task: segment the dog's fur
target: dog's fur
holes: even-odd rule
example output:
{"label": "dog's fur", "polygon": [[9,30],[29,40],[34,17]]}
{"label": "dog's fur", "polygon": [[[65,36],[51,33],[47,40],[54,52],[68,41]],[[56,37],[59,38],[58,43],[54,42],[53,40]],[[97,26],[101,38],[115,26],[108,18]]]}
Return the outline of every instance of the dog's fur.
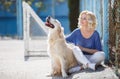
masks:
{"label": "dog's fur", "polygon": [[56,75],[63,75],[61,76],[66,77],[68,76],[67,73],[70,68],[77,65],[77,62],[73,54],[73,52],[71,46],[69,46],[66,42],[65,37],[63,31],[63,29],[60,22],[57,20],[50,17],[48,18],[47,19],[47,24],[46,24],[49,28],[48,43],[48,53],[51,59],[52,63],[51,62],[52,66],[52,71],[51,75],[55,76]]}

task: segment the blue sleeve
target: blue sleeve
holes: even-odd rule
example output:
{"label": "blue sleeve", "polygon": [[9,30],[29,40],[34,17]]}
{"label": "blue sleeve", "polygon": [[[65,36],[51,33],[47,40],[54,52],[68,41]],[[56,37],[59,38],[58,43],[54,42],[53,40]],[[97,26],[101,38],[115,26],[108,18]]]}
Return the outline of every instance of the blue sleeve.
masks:
{"label": "blue sleeve", "polygon": [[69,43],[75,43],[75,39],[77,30],[74,30],[73,32],[66,37],[66,41]]}
{"label": "blue sleeve", "polygon": [[102,47],[100,37],[98,31],[95,39],[95,46],[97,50],[102,51]]}

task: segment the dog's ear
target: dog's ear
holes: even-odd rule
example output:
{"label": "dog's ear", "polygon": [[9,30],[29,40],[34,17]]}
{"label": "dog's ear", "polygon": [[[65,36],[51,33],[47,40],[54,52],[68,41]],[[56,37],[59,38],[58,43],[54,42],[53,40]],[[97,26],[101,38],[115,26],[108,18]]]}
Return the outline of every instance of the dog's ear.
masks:
{"label": "dog's ear", "polygon": [[61,33],[59,33],[60,37],[63,37],[64,33],[63,35],[64,29],[62,26],[59,32]]}
{"label": "dog's ear", "polygon": [[61,28],[62,32],[64,32],[64,28],[62,26]]}

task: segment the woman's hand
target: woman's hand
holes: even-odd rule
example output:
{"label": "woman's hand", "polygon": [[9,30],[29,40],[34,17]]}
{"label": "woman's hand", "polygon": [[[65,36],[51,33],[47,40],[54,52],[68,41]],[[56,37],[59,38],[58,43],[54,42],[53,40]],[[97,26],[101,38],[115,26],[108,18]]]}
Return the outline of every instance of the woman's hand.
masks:
{"label": "woman's hand", "polygon": [[77,45],[82,51],[87,52],[91,54],[93,54],[97,52],[99,50],[93,49],[85,48],[79,45]]}
{"label": "woman's hand", "polygon": [[84,51],[84,47],[83,47],[79,45],[76,45],[83,51]]}

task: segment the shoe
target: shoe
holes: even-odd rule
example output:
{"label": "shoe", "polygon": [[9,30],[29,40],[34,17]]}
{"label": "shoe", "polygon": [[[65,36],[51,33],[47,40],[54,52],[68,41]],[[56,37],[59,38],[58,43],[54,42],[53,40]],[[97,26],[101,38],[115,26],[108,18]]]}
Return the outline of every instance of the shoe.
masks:
{"label": "shoe", "polygon": [[90,63],[92,64],[88,64],[88,68],[89,68],[95,71],[97,66],[96,65],[95,63]]}
{"label": "shoe", "polygon": [[70,69],[69,69],[68,73],[72,73],[77,72],[81,70],[81,67],[79,66],[75,67],[74,67]]}

